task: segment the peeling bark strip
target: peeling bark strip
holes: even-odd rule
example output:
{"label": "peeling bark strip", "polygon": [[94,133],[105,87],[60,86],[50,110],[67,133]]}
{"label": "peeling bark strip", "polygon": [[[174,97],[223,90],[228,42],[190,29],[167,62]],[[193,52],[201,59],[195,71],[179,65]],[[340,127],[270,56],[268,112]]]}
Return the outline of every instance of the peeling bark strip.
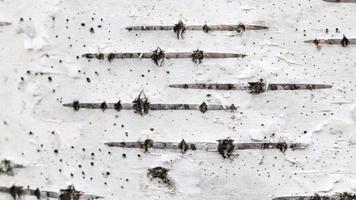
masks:
{"label": "peeling bark strip", "polygon": [[303,42],[308,43],[313,43],[318,46],[319,45],[323,44],[330,45],[340,45],[344,47],[345,47],[349,45],[356,45],[356,38],[351,38],[349,39],[344,36],[343,35],[343,39],[321,39],[307,40]]}
{"label": "peeling bark strip", "polygon": [[10,175],[8,176],[12,176],[16,173],[15,172],[14,170],[20,168],[24,168],[24,166],[19,164],[13,163],[12,161],[5,159],[0,162],[0,175],[3,174]]}
{"label": "peeling bark strip", "polygon": [[236,53],[222,53],[208,52],[204,52],[198,49],[198,50],[191,52],[166,52],[162,50],[158,47],[157,49],[152,52],[146,52],[141,53],[137,52],[131,53],[87,53],[82,55],[83,58],[92,59],[97,59],[102,60],[106,59],[110,62],[115,59],[152,59],[156,65],[161,66],[165,59],[183,59],[192,58],[193,62],[200,63],[203,58],[243,58],[247,55]]}
{"label": "peeling bark strip", "polygon": [[[150,148],[154,149],[175,150],[180,150],[183,154],[188,150],[192,150],[213,151],[224,152],[225,157],[229,157],[228,155],[235,150],[258,149],[278,149],[283,153],[289,148],[294,150],[297,149],[303,149],[308,145],[301,143],[288,143],[284,142],[274,143],[233,143],[233,140],[226,139],[222,140],[218,140],[218,143],[200,142],[192,143],[188,143],[183,140],[179,143],[173,142],[154,142],[150,139],[144,141],[132,142],[109,142],[104,144],[110,147],[135,148],[144,149],[146,153]],[[227,143],[230,147],[225,147]]]}
{"label": "peeling bark strip", "polygon": [[7,22],[0,22],[0,27],[3,26],[8,26],[12,24],[13,23]]}
{"label": "peeling bark strip", "polygon": [[322,195],[314,194],[314,196],[294,196],[278,197],[272,199],[274,200],[356,200],[356,194],[352,193],[344,192],[343,193],[339,193],[332,195]]}
{"label": "peeling bark strip", "polygon": [[322,0],[326,2],[337,3],[356,3],[356,0]]}
{"label": "peeling bark strip", "polygon": [[38,200],[46,198],[51,198],[61,200],[92,200],[102,198],[102,197],[94,195],[86,195],[79,191],[75,191],[74,186],[68,186],[68,188],[63,190],[60,190],[60,192],[44,191],[40,191],[38,188],[36,189],[25,188],[21,186],[16,186],[14,185],[10,187],[0,187],[0,192],[8,193],[12,196],[14,200],[17,200],[21,198],[21,196],[35,196]]}
{"label": "peeling bark strip", "polygon": [[325,89],[333,87],[331,85],[321,84],[294,84],[274,83],[270,83],[266,85],[265,83],[261,82],[250,82],[247,84],[202,84],[204,83],[198,84],[200,83],[194,84],[172,84],[168,86],[172,88],[194,89],[199,89],[220,90],[248,90],[252,93],[257,94],[264,92],[268,90],[304,90]]}

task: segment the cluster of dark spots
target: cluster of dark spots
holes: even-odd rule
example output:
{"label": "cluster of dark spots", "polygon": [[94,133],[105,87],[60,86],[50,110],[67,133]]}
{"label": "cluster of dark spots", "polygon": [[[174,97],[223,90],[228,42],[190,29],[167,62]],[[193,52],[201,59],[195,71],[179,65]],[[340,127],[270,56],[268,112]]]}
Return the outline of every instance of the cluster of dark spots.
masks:
{"label": "cluster of dark spots", "polygon": [[114,104],[114,109],[117,111],[121,111],[122,110],[122,106],[121,101],[120,99],[118,102]]}
{"label": "cluster of dark spots", "polygon": [[15,172],[14,173],[14,168],[19,168],[24,166],[16,164],[15,164],[9,160],[5,159],[0,162],[0,174],[5,174],[11,176],[13,176]]}
{"label": "cluster of dark spots", "polygon": [[106,102],[102,102],[100,106],[100,108],[103,112],[104,111],[107,109],[107,105]]}
{"label": "cluster of dark spots", "polygon": [[104,58],[104,54],[102,53],[97,53],[99,54],[95,54],[95,57],[100,60],[103,60]]}
{"label": "cluster of dark spots", "polygon": [[193,50],[193,54],[191,56],[194,63],[199,64],[201,63],[204,57],[204,52],[198,49],[194,51]]}
{"label": "cluster of dark spots", "polygon": [[208,33],[211,29],[206,23],[203,27],[203,31],[206,33]]}
{"label": "cluster of dark spots", "polygon": [[221,139],[223,140],[218,140],[218,151],[221,156],[225,159],[225,158],[229,158],[231,157],[234,150],[235,146],[233,142],[235,140],[227,139]]}
{"label": "cluster of dark spots", "polygon": [[24,193],[23,188],[22,186],[17,186],[13,185],[9,188],[9,192],[11,196],[12,196],[14,200],[16,200]]}
{"label": "cluster of dark spots", "polygon": [[263,83],[263,79],[259,79],[261,80],[257,82],[248,82],[249,86],[250,93],[255,94],[259,94],[265,91],[266,90],[265,87],[266,86],[264,82]]}
{"label": "cluster of dark spots", "polygon": [[153,146],[153,140],[149,139],[146,139],[142,145],[142,149],[143,148],[145,153],[149,152],[149,148],[152,148]]}
{"label": "cluster of dark spots", "polygon": [[204,102],[199,106],[199,110],[203,113],[204,113],[208,111],[208,107],[206,103]]}
{"label": "cluster of dark spots", "polygon": [[154,179],[158,179],[160,183],[161,180],[165,185],[172,186],[173,183],[168,176],[168,172],[169,170],[163,167],[159,167],[161,166],[149,169],[147,174],[150,178]]}
{"label": "cluster of dark spots", "polygon": [[113,53],[109,53],[108,56],[108,61],[110,62],[115,58],[115,54]]}
{"label": "cluster of dark spots", "polygon": [[342,192],[344,193],[340,193],[339,196],[340,200],[355,200],[356,198],[356,194],[349,193],[347,192]]}
{"label": "cluster of dark spots", "polygon": [[73,109],[76,111],[78,111],[80,109],[80,105],[79,101],[74,101],[72,104]]}
{"label": "cluster of dark spots", "polygon": [[141,91],[138,97],[132,102],[133,104],[133,108],[135,111],[135,113],[141,113],[139,114],[143,115],[148,113],[150,104],[147,97],[145,95],[143,91]]}
{"label": "cluster of dark spots", "polygon": [[245,31],[246,29],[245,25],[241,23],[237,25],[236,30],[238,33],[241,33]]}
{"label": "cluster of dark spots", "polygon": [[178,145],[178,147],[181,151],[183,155],[189,148],[188,144],[186,143],[184,139],[182,139],[182,140]]}
{"label": "cluster of dark spots", "polygon": [[288,144],[285,142],[279,142],[281,143],[277,143],[276,148],[279,149],[282,153],[286,153],[285,152],[288,148]]}
{"label": "cluster of dark spots", "polygon": [[341,41],[341,45],[344,47],[348,46],[350,42],[349,41],[346,37],[347,36],[343,35],[343,39]]}
{"label": "cluster of dark spots", "polygon": [[183,38],[184,33],[186,29],[185,25],[184,24],[180,19],[177,24],[174,25],[173,30],[175,34],[176,32],[177,39]]}
{"label": "cluster of dark spots", "polygon": [[40,192],[39,188],[36,188],[34,191],[34,196],[39,200],[40,200],[41,196],[41,190]]}
{"label": "cluster of dark spots", "polygon": [[151,58],[157,66],[161,66],[163,63],[165,58],[165,54],[163,50],[161,50],[158,46],[157,49],[153,51],[153,55],[152,53]]}
{"label": "cluster of dark spots", "polygon": [[320,44],[320,40],[316,39],[315,40],[314,38],[313,43],[318,46]]}
{"label": "cluster of dark spots", "polygon": [[71,185],[66,188],[68,189],[61,189],[60,191],[59,200],[79,200],[81,198],[82,194],[82,193],[76,190],[75,189],[74,185]]}

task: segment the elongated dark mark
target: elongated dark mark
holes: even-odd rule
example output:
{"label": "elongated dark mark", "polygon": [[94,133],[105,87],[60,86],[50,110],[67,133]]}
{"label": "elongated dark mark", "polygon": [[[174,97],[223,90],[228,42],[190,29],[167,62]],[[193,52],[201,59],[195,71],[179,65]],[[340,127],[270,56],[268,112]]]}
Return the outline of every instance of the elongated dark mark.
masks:
{"label": "elongated dark mark", "polygon": [[206,25],[208,24],[200,25],[186,25],[180,20],[179,19],[178,23],[173,26],[133,26],[127,27],[125,28],[129,31],[134,31],[132,30],[139,31],[168,31],[173,30],[176,34],[177,39],[182,39],[186,30],[193,31],[203,31],[207,33],[213,31],[235,31],[239,33],[241,33],[247,30],[261,30],[268,29],[268,27],[264,26],[255,25],[251,25],[239,23],[238,25]]}
{"label": "elongated dark mark", "polygon": [[197,63],[197,64],[201,63],[202,59],[207,58],[213,59],[232,58],[243,58],[247,55],[236,53],[225,53],[205,52],[200,50],[196,50],[192,52],[164,52],[161,48],[157,47],[157,49],[151,52],[145,52],[139,53],[141,52],[129,53],[87,53],[82,55],[83,58],[90,59],[95,59],[104,60],[106,57],[110,63],[115,59],[152,59],[157,66],[162,66],[166,58],[167,59],[186,59],[191,58],[193,62]]}
{"label": "elongated dark mark", "polygon": [[259,94],[269,90],[306,90],[325,89],[333,87],[331,85],[321,84],[295,84],[275,83],[271,83],[267,84],[261,79],[260,81],[256,82],[249,82],[246,84],[207,84],[203,83],[189,84],[172,84],[168,86],[172,88],[194,89],[198,89],[221,90],[247,90],[251,92],[249,93],[255,94]]}
{"label": "elongated dark mark", "polygon": [[72,107],[76,112],[81,108],[90,109],[100,109],[104,111],[108,109],[115,109],[116,111],[127,110],[133,110],[137,113],[141,115],[145,115],[151,110],[198,110],[204,113],[210,110],[227,110],[234,111],[238,108],[234,104],[228,105],[209,105],[204,102],[201,104],[151,104],[145,95],[142,90],[137,98],[131,103],[122,103],[119,101],[116,103],[79,103],[79,101],[75,101],[72,103],[67,103],[62,105],[65,107]]}
{"label": "elongated dark mark", "polygon": [[11,22],[0,22],[0,27],[3,26],[8,26],[12,24]]}
{"label": "elongated dark mark", "polygon": [[262,150],[271,149],[277,149],[284,153],[289,149],[293,150],[306,148],[308,144],[298,143],[294,143],[280,142],[274,143],[270,142],[258,143],[234,143],[234,141],[230,139],[226,139],[216,140],[219,142],[217,143],[202,142],[190,143],[186,142],[184,139],[180,142],[177,143],[173,142],[155,142],[150,139],[144,141],[132,142],[109,142],[104,144],[110,147],[133,148],[143,149],[145,152],[149,152],[149,149],[180,150],[179,151],[184,154],[189,150],[217,151],[221,154],[223,158],[228,158],[232,156],[235,150],[258,149]]}
{"label": "elongated dark mark", "polygon": [[37,188],[35,189],[25,188],[22,186],[16,186],[14,185],[10,187],[0,187],[0,192],[8,193],[12,196],[14,200],[17,200],[21,198],[21,196],[35,196],[38,200],[43,199],[51,198],[61,200],[78,200],[82,199],[91,200],[102,198],[102,197],[94,195],[87,195],[82,192],[78,191],[76,191],[72,185],[70,187],[69,185],[67,189],[60,190],[60,192],[44,191],[42,191]]}
{"label": "elongated dark mark", "polygon": [[356,38],[347,38],[344,34],[342,39],[321,39],[307,40],[303,42],[308,43],[312,43],[318,46],[321,45],[325,44],[326,45],[340,45],[344,47],[351,45],[356,45]]}
{"label": "elongated dark mark", "polygon": [[333,195],[321,195],[317,194],[317,193],[312,196],[292,196],[278,197],[272,199],[274,200],[355,200],[356,198],[356,194],[347,192],[342,192],[344,193],[337,193]]}
{"label": "elongated dark mark", "polygon": [[324,0],[322,1],[333,3],[356,3],[356,0]]}

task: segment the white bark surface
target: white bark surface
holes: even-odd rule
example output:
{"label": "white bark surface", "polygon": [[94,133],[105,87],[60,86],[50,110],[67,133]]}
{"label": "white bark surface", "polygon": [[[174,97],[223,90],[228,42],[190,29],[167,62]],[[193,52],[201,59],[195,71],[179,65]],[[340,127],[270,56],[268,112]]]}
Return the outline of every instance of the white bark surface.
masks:
{"label": "white bark surface", "polygon": [[[313,44],[305,44],[304,40],[319,38],[342,38],[342,34],[355,39],[356,4],[327,3],[321,0],[267,0],[263,1],[249,0],[128,0],[0,0],[0,21],[13,23],[0,29],[0,160],[6,158],[27,167],[16,171],[14,176],[0,175],[0,186],[20,185],[54,191],[73,183],[78,190],[103,197],[108,200],[165,199],[211,199],[268,200],[278,196],[324,194],[356,190],[355,160],[356,146],[356,47],[325,46],[318,48]],[[155,150],[150,154],[138,149],[109,148],[104,143],[112,141],[135,141],[150,138],[156,141],[196,141],[212,142],[227,137],[233,138],[236,142],[285,141],[296,141],[311,144],[307,149],[282,153],[278,150],[243,150],[233,160],[223,159],[218,153],[195,151],[182,155],[177,152]],[[195,111],[156,111],[142,117],[130,111],[74,110],[61,105],[76,100],[83,102],[131,102],[143,88],[152,102],[199,104],[204,101],[213,104],[234,104],[240,107],[236,113],[214,111],[203,114]],[[145,52],[154,50],[158,46],[167,51],[192,51],[198,48],[208,52],[234,52],[249,55],[243,59],[204,59],[202,64],[196,66],[190,59],[166,60],[163,66],[158,67],[150,60],[91,60],[75,57],[88,52]],[[189,83],[245,83],[261,79],[281,83],[317,83],[334,85],[331,89],[304,91],[273,91],[256,95],[252,95],[245,91],[226,91],[188,90],[169,88],[168,84]],[[184,40],[177,40],[175,33],[168,31],[126,31],[125,27],[135,25],[174,25],[180,18],[187,24],[235,24],[242,23],[268,26],[270,30],[248,31],[241,35],[231,32],[212,32],[186,31]],[[169,177],[174,181],[174,187],[167,187],[147,177],[147,169],[162,165],[169,169]],[[11,200],[11,195],[0,193],[0,199]],[[96,33],[89,33],[92,26]]]}

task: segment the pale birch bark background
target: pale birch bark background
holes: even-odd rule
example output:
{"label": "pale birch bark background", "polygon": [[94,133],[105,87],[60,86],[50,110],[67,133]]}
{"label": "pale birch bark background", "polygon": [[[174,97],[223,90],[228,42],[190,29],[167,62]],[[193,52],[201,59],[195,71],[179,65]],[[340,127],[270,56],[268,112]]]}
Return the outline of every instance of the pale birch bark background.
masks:
{"label": "pale birch bark background", "polygon": [[[311,195],[317,192],[329,194],[336,192],[356,190],[355,168],[356,120],[355,100],[356,96],[356,47],[323,46],[318,50],[314,44],[304,44],[304,40],[319,38],[342,38],[343,34],[350,38],[356,37],[356,4],[339,4],[327,3],[320,0],[268,0],[262,1],[198,0],[22,0],[0,0],[0,21],[13,23],[0,29],[0,160],[5,158],[27,166],[12,176],[0,175],[0,186],[20,185],[54,191],[73,183],[78,190],[112,199],[222,199],[259,200],[288,195]],[[299,141],[311,144],[306,150],[288,151],[284,154],[277,150],[246,150],[238,152],[239,156],[232,160],[224,159],[217,153],[199,151],[183,154],[173,151],[152,150],[148,153],[135,149],[109,148],[103,144],[110,141],[135,141],[149,138],[158,141],[178,142],[183,138],[188,141],[212,142],[225,137],[233,138],[235,142],[272,141]],[[83,102],[116,102],[120,99],[124,102],[131,102],[143,88],[152,103],[194,103],[234,104],[240,107],[236,113],[213,111],[203,114],[196,111],[153,111],[143,117],[129,111],[72,110],[61,105],[76,100]],[[198,66],[189,60],[167,60],[163,67],[158,67],[150,60],[97,60],[77,59],[81,54],[91,52],[146,52],[154,50],[158,46],[167,51],[192,51],[198,48],[205,51],[243,53],[249,55],[245,59],[205,60]],[[334,85],[332,89],[309,91],[271,91],[257,95],[252,95],[245,91],[186,90],[169,88],[168,84],[201,82],[218,83],[243,83],[261,78],[271,82],[290,83],[321,83]],[[213,32],[209,33],[186,31],[184,40],[177,40],[174,33],[169,31],[141,32],[128,32],[124,27],[134,25],[174,25],[180,18],[187,24],[234,24],[243,23],[269,26],[269,30],[245,32],[240,36],[232,32]],[[169,169],[169,175],[175,184],[175,188],[168,188],[147,177],[147,168],[163,166]],[[0,199],[11,200],[11,195],[0,193]],[[29,200],[35,197],[22,197]],[[89,32],[92,26],[94,33]]]}

